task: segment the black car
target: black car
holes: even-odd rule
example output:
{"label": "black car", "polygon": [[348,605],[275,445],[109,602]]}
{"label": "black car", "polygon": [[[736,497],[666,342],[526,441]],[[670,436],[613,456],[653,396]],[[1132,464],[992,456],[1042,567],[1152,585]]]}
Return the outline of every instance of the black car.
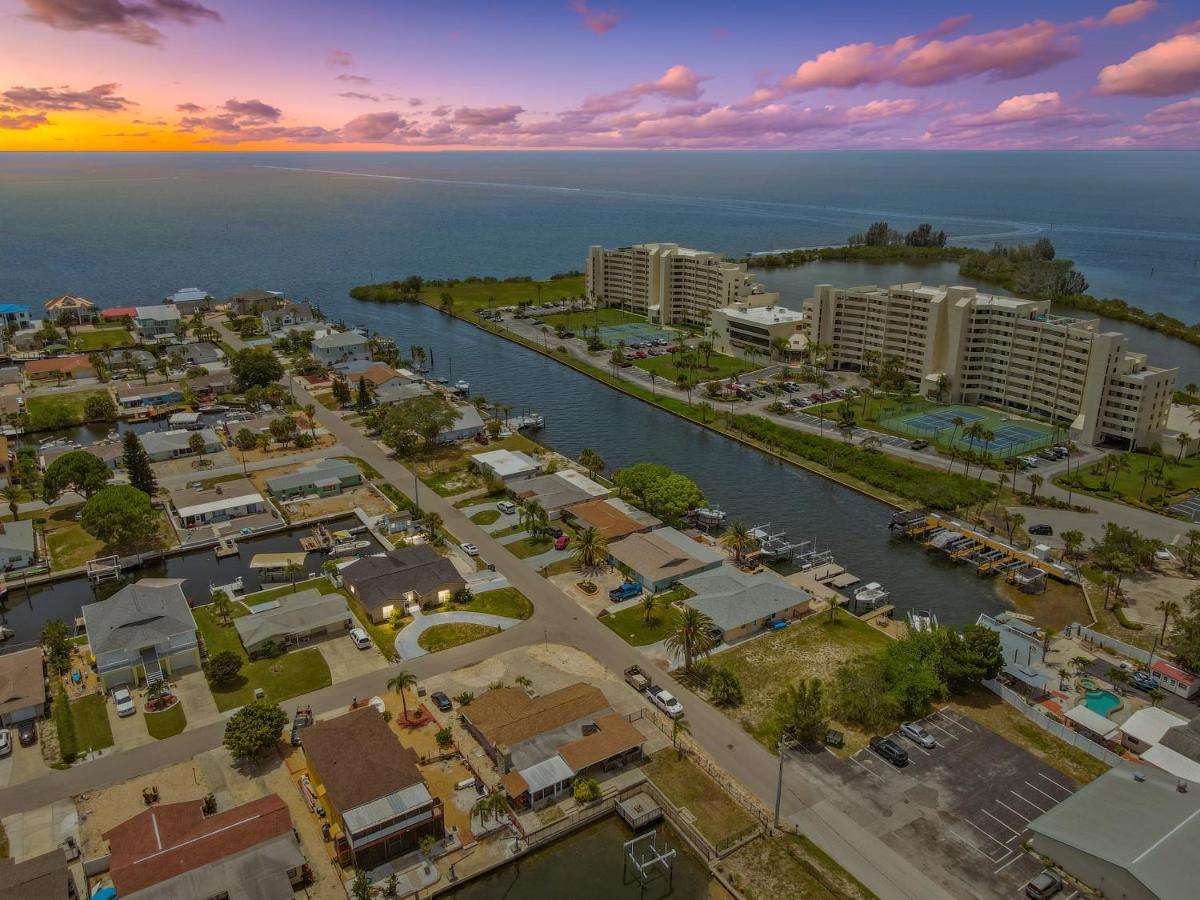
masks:
{"label": "black car", "polygon": [[453,707],[450,699],[443,691],[437,691],[430,694],[431,699],[440,711],[447,712],[451,711]]}
{"label": "black car", "polygon": [[870,748],[887,761],[898,767],[902,767],[908,764],[909,759],[908,752],[893,739],[877,736],[870,738]]}
{"label": "black car", "polygon": [[36,722],[32,720],[25,720],[18,724],[18,736],[21,746],[31,746],[37,742],[38,736]]}
{"label": "black car", "polygon": [[1040,873],[1025,886],[1025,895],[1034,900],[1044,900],[1057,894],[1063,888],[1063,882],[1055,873],[1047,869]]}
{"label": "black car", "polygon": [[922,439],[911,441],[910,445],[910,449],[920,451],[929,447],[929,441]]}
{"label": "black car", "polygon": [[1036,524],[1031,526],[1027,530],[1032,535],[1053,535],[1053,528],[1048,524]]}
{"label": "black car", "polygon": [[564,534],[564,532],[562,528],[555,526],[547,526],[544,530],[548,536],[556,539]]}

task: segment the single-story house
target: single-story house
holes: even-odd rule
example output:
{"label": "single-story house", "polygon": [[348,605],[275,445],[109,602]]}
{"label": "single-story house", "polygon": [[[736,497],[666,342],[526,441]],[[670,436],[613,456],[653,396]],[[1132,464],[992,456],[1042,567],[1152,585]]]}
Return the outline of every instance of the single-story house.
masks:
{"label": "single-story house", "polygon": [[11,857],[0,858],[0,900],[76,900],[80,895],[63,849],[56,848],[18,863]]}
{"label": "single-story house", "polygon": [[65,294],[44,302],[45,319],[56,322],[59,317],[65,313],[69,316],[72,323],[79,324],[94,321],[97,315],[97,309],[94,302],[81,296]]}
{"label": "single-story house", "polygon": [[251,614],[234,618],[234,624],[247,653],[254,656],[268,641],[284,647],[298,645],[321,636],[349,631],[354,623],[354,617],[347,605],[345,598],[338,594],[323,594],[317,589],[307,589],[257,607],[251,607]]}
{"label": "single-story house", "polygon": [[19,366],[14,365],[10,366],[0,367],[0,386],[20,386],[23,382],[24,377],[22,370]]}
{"label": "single-story house", "polygon": [[42,647],[33,647],[0,655],[0,726],[8,727],[20,722],[39,718],[44,715],[47,697]]}
{"label": "single-story house", "polygon": [[386,364],[376,362],[360,372],[354,379],[363,378],[375,392],[393,386],[398,387],[412,383],[411,379],[407,378]]}
{"label": "single-story house", "polygon": [[[87,451],[103,461],[114,472],[123,458],[123,445],[121,440],[107,440],[88,446]],[[75,447],[55,447],[41,452],[39,459],[40,464],[43,470],[63,455],[76,451]]]}
{"label": "single-story house", "polygon": [[435,443],[441,444],[470,439],[481,433],[485,430],[485,424],[478,410],[472,405],[457,405],[458,416],[453,425],[437,435]]}
{"label": "single-story house", "polygon": [[151,461],[161,461],[186,456],[193,453],[190,444],[193,436],[199,436],[204,442],[204,453],[218,452],[222,447],[222,443],[212,428],[202,428],[198,430],[184,429],[158,432],[154,431],[140,435],[141,442]]}
{"label": "single-story house", "polygon": [[280,292],[275,292],[258,289],[250,289],[238,293],[229,298],[226,302],[237,317],[252,315],[257,316],[266,310],[278,308],[289,302]]}
{"label": "single-story house", "polygon": [[376,390],[373,398],[378,406],[385,406],[410,400],[430,394],[430,389],[423,382],[393,380],[393,381]]}
{"label": "single-story house", "polygon": [[775,623],[799,618],[808,612],[813,597],[809,592],[788,582],[769,570],[749,574],[733,566],[724,566],[717,570],[683,579],[682,583],[696,595],[683,601],[687,606],[708,616],[719,634],[715,635],[719,641],[733,642],[770,627]]}
{"label": "single-story house", "polygon": [[1187,699],[1191,699],[1200,689],[1200,679],[1197,675],[1169,662],[1160,658],[1156,658],[1151,668],[1162,689]]}
{"label": "single-story house", "polygon": [[666,589],[681,579],[719,568],[726,558],[720,551],[700,543],[669,526],[646,533],[633,534],[608,545],[608,554],[613,563],[629,571],[643,586],[645,590],[655,593]]}
{"label": "single-story house", "polygon": [[203,375],[199,375],[186,379],[186,383],[196,394],[201,396],[228,392],[232,390],[234,382],[232,374],[226,369],[218,369]]}
{"label": "single-story house", "polygon": [[261,315],[262,328],[268,334],[288,327],[315,322],[316,317],[310,304],[306,303],[287,303],[280,307],[263,311]]}
{"label": "single-story house", "polygon": [[315,359],[322,364],[335,367],[349,362],[370,360],[369,342],[362,334],[348,332],[337,332],[313,340],[312,352]]}
{"label": "single-story house", "polygon": [[1063,714],[1072,729],[1083,734],[1097,743],[1104,743],[1119,740],[1121,736],[1120,730],[1114,721],[1081,703],[1069,709]]}
{"label": "single-story house", "polygon": [[192,287],[180,289],[165,299],[166,303],[173,304],[184,317],[194,315],[197,311],[208,312],[214,308],[215,300],[208,292],[202,289]]}
{"label": "single-story house", "polygon": [[224,358],[221,350],[213,343],[206,341],[201,341],[167,348],[167,353],[180,352],[189,366],[213,366],[222,363]]}
{"label": "single-story house", "polygon": [[1116,765],[1026,825],[1032,833],[1032,849],[1105,897],[1129,900],[1187,900],[1196,896],[1196,878],[1192,855],[1200,840],[1200,790],[1180,790],[1178,779],[1146,766]]}
{"label": "single-story house", "polygon": [[34,327],[34,321],[27,306],[22,304],[8,303],[0,303],[0,327],[12,327],[17,332]]}
{"label": "single-story house", "polygon": [[531,697],[521,688],[491,688],[461,711],[464,725],[504,775],[500,781],[517,806],[528,806],[553,799],[568,790],[577,776],[618,768],[641,759],[645,737],[623,716],[613,711],[604,693],[594,686],[580,682],[538,697]]}
{"label": "single-story house", "polygon": [[394,609],[409,602],[418,602],[422,607],[438,605],[447,601],[452,593],[467,584],[449,559],[440,555],[427,543],[388,551],[384,555],[363,557],[340,571],[344,586],[366,611],[372,622],[379,623],[387,621]]}
{"label": "single-story house", "polygon": [[505,484],[534,477],[542,473],[542,465],[540,461],[521,451],[514,451],[506,449],[499,449],[471,455],[471,464],[481,473],[495,477]]}
{"label": "single-story house", "polygon": [[535,501],[552,517],[579,504],[607,496],[611,493],[609,489],[572,469],[567,469],[551,474],[531,477],[509,486],[515,495],[523,499]]}
{"label": "single-story house", "polygon": [[125,306],[121,307],[112,307],[101,310],[101,317],[106,320],[128,319],[132,320],[136,314],[136,308],[132,306]]}
{"label": "single-story house", "polygon": [[120,900],[194,900],[198,898],[239,898],[258,900],[290,900],[304,882],[305,859],[286,803],[275,793],[214,814],[204,814],[202,799],[155,805],[102,834],[110,851],[109,872]]}
{"label": "single-story house", "polygon": [[98,674],[105,689],[161,679],[181,669],[199,667],[200,659],[195,621],[182,589],[183,579],[143,579],[134,584],[128,585],[104,601],[83,605],[82,612],[91,651],[96,660]]}
{"label": "single-story house", "polygon": [[117,370],[123,370],[132,373],[139,366],[147,372],[154,371],[157,363],[157,358],[151,351],[135,348],[127,348],[119,350],[108,351],[106,355],[111,367]]}
{"label": "single-story house", "polygon": [[174,305],[166,304],[147,306],[137,306],[133,317],[135,330],[140,340],[155,342],[166,340],[177,340],[181,336],[182,317],[180,312]]}
{"label": "single-story house", "polygon": [[24,367],[24,375],[30,382],[51,379],[69,379],[78,380],[97,377],[96,370],[86,355],[72,355],[70,356],[51,357],[25,362]]}
{"label": "single-story house", "polygon": [[313,724],[303,731],[303,745],[312,789],[330,827],[330,838],[338,863],[369,869],[417,849],[421,838],[428,834],[439,840],[445,836],[443,801],[431,795],[418,767],[416,752],[401,744],[375,707],[368,705],[338,717]]}
{"label": "single-story house", "polygon": [[568,515],[573,518],[583,527],[593,527],[610,542],[635,533],[647,532],[661,525],[661,520],[632,506],[619,498],[610,498],[592,500],[574,505],[568,510]]}
{"label": "single-story house", "polygon": [[174,507],[179,527],[188,529],[262,513],[267,510],[266,501],[248,479],[240,478],[232,481],[219,483],[205,490],[177,489],[171,492],[170,503]]}
{"label": "single-story house", "polygon": [[269,493],[282,500],[315,495],[320,497],[337,496],[345,490],[363,484],[363,474],[357,465],[344,459],[330,458],[308,465],[292,473],[268,478],[266,482]]}
{"label": "single-story house", "polygon": [[1167,710],[1155,707],[1146,707],[1135,712],[1119,725],[1120,739],[1123,746],[1139,756],[1143,761],[1177,777],[1200,783],[1200,761],[1165,744],[1168,733],[1188,731],[1190,723],[1187,719]]}
{"label": "single-story house", "polygon": [[8,522],[0,522],[0,569],[9,570],[24,568],[32,564],[37,558],[36,538],[34,534],[32,521],[26,520]]}
{"label": "single-story house", "polygon": [[117,403],[121,411],[125,412],[173,404],[182,402],[183,394],[178,384],[171,382],[153,385],[119,384],[114,389]]}

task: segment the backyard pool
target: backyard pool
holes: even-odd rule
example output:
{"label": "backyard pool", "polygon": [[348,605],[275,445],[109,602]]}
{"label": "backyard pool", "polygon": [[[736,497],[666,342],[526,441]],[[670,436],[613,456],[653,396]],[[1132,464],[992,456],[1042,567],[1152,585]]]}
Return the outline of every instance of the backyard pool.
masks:
{"label": "backyard pool", "polygon": [[1122,707],[1122,702],[1116,695],[1109,691],[1092,686],[1086,688],[1084,705],[1094,712],[1106,717],[1110,716],[1112,712]]}

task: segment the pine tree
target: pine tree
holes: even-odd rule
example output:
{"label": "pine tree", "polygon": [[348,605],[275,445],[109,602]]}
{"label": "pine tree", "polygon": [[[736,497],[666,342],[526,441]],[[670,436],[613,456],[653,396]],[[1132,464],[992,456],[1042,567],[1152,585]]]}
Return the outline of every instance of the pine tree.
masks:
{"label": "pine tree", "polygon": [[357,395],[356,404],[360,412],[364,411],[370,407],[372,400],[370,390],[365,380],[365,377],[360,377],[357,388]]}
{"label": "pine tree", "polygon": [[147,454],[137,434],[132,431],[127,431],[123,437],[124,449],[124,467],[133,487],[151,496],[156,492],[158,485]]}

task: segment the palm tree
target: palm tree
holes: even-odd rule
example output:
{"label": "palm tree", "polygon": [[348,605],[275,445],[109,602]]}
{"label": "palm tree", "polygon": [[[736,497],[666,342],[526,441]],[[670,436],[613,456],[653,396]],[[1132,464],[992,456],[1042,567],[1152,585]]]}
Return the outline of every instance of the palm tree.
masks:
{"label": "palm tree", "polygon": [[694,608],[685,606],[681,611],[677,611],[670,631],[665,639],[666,649],[673,654],[683,653],[685,663],[685,670],[691,671],[695,656],[705,655],[715,647],[716,639],[713,634],[715,627],[710,617]]}
{"label": "palm tree", "polygon": [[771,354],[781,361],[785,358],[789,348],[789,339],[781,335],[779,335],[771,339],[770,344]]}
{"label": "palm tree", "polygon": [[287,562],[283,569],[284,578],[290,580],[292,587],[294,593],[296,589],[296,582],[298,577],[304,574],[304,566],[295,560]]}
{"label": "palm tree", "polygon": [[744,553],[755,546],[756,540],[750,527],[744,521],[734,521],[720,538],[721,545],[733,551],[735,563],[741,563]]}
{"label": "palm tree", "polygon": [[1130,672],[1117,668],[1109,670],[1108,677],[1118,693],[1124,693],[1125,690],[1132,681],[1132,676]]}
{"label": "palm tree", "polygon": [[604,459],[594,450],[590,448],[584,448],[580,453],[579,459],[588,471],[590,477],[594,477],[605,468],[606,464]]}
{"label": "palm tree", "polygon": [[1176,617],[1181,613],[1181,607],[1176,601],[1170,600],[1165,600],[1155,605],[1155,610],[1163,613],[1164,618],[1160,633],[1159,644],[1165,643],[1165,634],[1168,623],[1171,618]]}
{"label": "palm tree", "polygon": [[1023,514],[1019,512],[1015,512],[1010,515],[1006,515],[1006,519],[1008,526],[1008,534],[1009,542],[1012,543],[1014,539],[1014,533],[1025,522],[1025,518]]}
{"label": "palm tree", "polygon": [[574,534],[569,544],[575,569],[584,579],[583,588],[595,588],[592,578],[604,572],[607,568],[606,556],[608,540],[595,528],[590,526]]}
{"label": "palm tree", "polygon": [[315,439],[316,408],[314,404],[310,403],[304,406],[302,411],[306,422],[310,430],[310,435]]}
{"label": "palm tree", "polygon": [[1036,496],[1036,492],[1044,482],[1044,476],[1035,473],[1028,476],[1028,479],[1030,483],[1030,499],[1033,500]]}
{"label": "palm tree", "polygon": [[641,602],[643,610],[643,625],[649,625],[653,617],[653,614],[656,603],[656,599],[653,594],[647,592],[642,595]]}
{"label": "palm tree", "polygon": [[997,492],[993,508],[993,512],[995,513],[998,507],[999,501],[1005,487],[1010,480],[1009,476],[1003,472],[999,472],[997,476],[998,491]]}
{"label": "palm tree", "polygon": [[1076,656],[1069,660],[1068,664],[1073,670],[1076,676],[1084,672],[1091,663],[1093,659],[1083,656]]}
{"label": "palm tree", "polygon": [[1180,434],[1177,439],[1179,450],[1176,461],[1181,462],[1182,458],[1186,453],[1188,447],[1192,444],[1194,440],[1190,435],[1184,434]]}
{"label": "palm tree", "polygon": [[0,490],[0,499],[3,499],[7,504],[14,521],[19,521],[18,504],[21,497],[21,491],[11,484]]}
{"label": "palm tree", "polygon": [[211,604],[213,608],[214,617],[220,622],[227,625],[230,623],[232,615],[232,603],[227,593],[223,590],[216,590],[211,596]]}
{"label": "palm tree", "polygon": [[404,722],[407,724],[409,720],[409,716],[407,708],[406,689],[415,686],[418,680],[416,676],[410,672],[401,669],[396,675],[389,679],[386,685],[387,689],[399,694],[401,698],[404,717]]}
{"label": "palm tree", "polygon": [[1069,530],[1063,532],[1060,536],[1064,544],[1064,554],[1069,557],[1075,558],[1085,539],[1085,535],[1081,531],[1075,530]]}
{"label": "palm tree", "polygon": [[1126,454],[1115,454],[1110,458],[1108,467],[1111,471],[1112,475],[1112,482],[1106,489],[1111,490],[1115,488],[1115,484],[1121,472],[1128,471],[1131,467],[1131,463]]}

